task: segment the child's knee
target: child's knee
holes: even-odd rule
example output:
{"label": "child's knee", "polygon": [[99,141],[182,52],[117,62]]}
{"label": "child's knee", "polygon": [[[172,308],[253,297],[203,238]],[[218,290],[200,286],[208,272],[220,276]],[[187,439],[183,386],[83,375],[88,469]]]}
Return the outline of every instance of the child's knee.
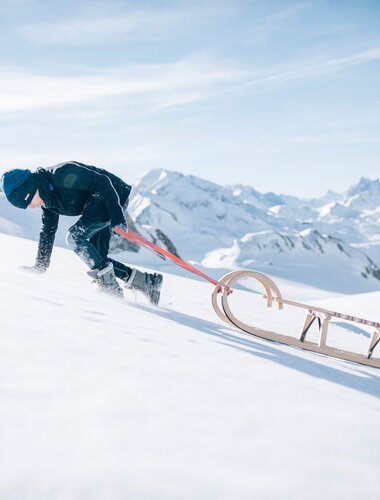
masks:
{"label": "child's knee", "polygon": [[69,248],[74,249],[79,245],[84,238],[81,234],[81,232],[77,227],[73,226],[69,228],[69,229],[66,236],[66,243]]}

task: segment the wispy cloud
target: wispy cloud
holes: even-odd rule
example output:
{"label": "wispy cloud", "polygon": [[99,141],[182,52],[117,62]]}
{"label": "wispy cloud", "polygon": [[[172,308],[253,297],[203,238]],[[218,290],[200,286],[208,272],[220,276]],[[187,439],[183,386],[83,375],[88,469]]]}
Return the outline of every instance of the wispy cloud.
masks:
{"label": "wispy cloud", "polygon": [[[380,46],[375,48],[365,51],[338,58],[324,59],[312,64],[310,61],[299,63],[287,69],[280,67],[276,69],[264,70],[260,74],[256,74],[254,78],[244,81],[239,87],[241,91],[243,88],[258,87],[265,87],[282,84],[294,80],[320,78],[323,76],[354,66],[380,60]],[[235,87],[232,91],[237,91]]]}
{"label": "wispy cloud", "polygon": [[45,43],[57,43],[71,44],[101,42],[108,40],[114,40],[124,36],[151,39],[163,35],[185,21],[191,15],[188,11],[176,9],[177,10],[137,10],[119,15],[101,15],[86,17],[84,15],[64,21],[55,23],[45,23],[29,24],[19,27],[19,32],[36,42]]}
{"label": "wispy cloud", "polygon": [[12,68],[0,67],[0,109],[1,113],[30,109],[69,105],[76,103],[91,103],[115,96],[124,106],[139,104],[146,111],[194,103],[214,96],[229,93],[238,93],[255,88],[269,90],[274,87],[294,80],[320,78],[331,73],[356,65],[368,63],[380,59],[380,47],[344,57],[321,60],[316,63],[298,64],[287,69],[281,68],[267,70],[251,69],[221,61],[214,61],[200,57],[191,57],[169,64],[130,65],[121,69],[97,69],[91,72],[87,71],[78,76],[52,76],[44,74],[32,73]]}
{"label": "wispy cloud", "polygon": [[[146,6],[147,2],[135,1],[128,2],[108,0],[82,2],[76,0],[71,10],[65,9],[70,14],[62,15],[57,19],[55,9],[51,9],[53,18],[39,22],[35,21],[19,25],[17,31],[22,35],[32,41],[43,44],[86,45],[119,41],[138,40],[175,39],[186,35],[192,38],[199,36],[204,37],[213,27],[217,21],[224,20],[228,23],[232,16],[237,15],[241,9],[241,3],[234,0],[196,0],[176,2],[148,2],[152,5]],[[42,0],[22,0],[26,1],[44,1]],[[66,6],[67,2],[62,5]]]}
{"label": "wispy cloud", "polygon": [[193,102],[221,88],[243,80],[247,76],[242,70],[200,58],[188,58],[172,64],[159,64],[130,66],[120,69],[95,70],[91,75],[87,74],[78,76],[51,76],[32,73],[28,73],[10,68],[0,68],[0,113],[36,108],[67,105],[80,102],[90,102],[109,97],[117,97],[121,100],[126,99],[131,103],[138,100],[146,104],[149,96],[151,106],[158,108]]}

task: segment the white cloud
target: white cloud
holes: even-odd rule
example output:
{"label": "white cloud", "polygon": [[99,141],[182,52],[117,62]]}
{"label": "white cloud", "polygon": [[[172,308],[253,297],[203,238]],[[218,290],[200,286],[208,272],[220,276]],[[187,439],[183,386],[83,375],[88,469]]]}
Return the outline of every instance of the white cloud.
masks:
{"label": "white cloud", "polygon": [[84,3],[80,1],[75,2],[72,17],[57,21],[53,20],[21,24],[18,28],[19,33],[27,37],[34,42],[50,44],[96,44],[113,41],[170,39],[177,39],[186,33],[192,39],[205,29],[212,27],[217,19],[223,19],[228,22],[231,16],[240,12],[240,3],[233,0],[193,0],[177,2],[172,2],[168,5],[158,2],[152,2],[153,7],[144,7],[141,1],[129,2],[105,0]]}
{"label": "white cloud", "polygon": [[144,111],[158,110],[169,107],[194,103],[222,93],[236,93],[256,87],[265,89],[297,79],[317,78],[356,65],[363,64],[380,59],[380,47],[345,57],[323,60],[316,63],[298,64],[289,69],[279,68],[270,70],[245,70],[225,62],[213,61],[206,58],[189,58],[169,64],[132,65],[121,69],[98,69],[90,73],[86,71],[77,76],[53,76],[23,71],[14,68],[0,67],[0,112],[4,113],[29,109],[71,105],[77,103],[93,103],[102,101],[105,111],[104,98],[116,97],[122,106],[138,105]]}
{"label": "white cloud", "polygon": [[174,31],[178,33],[182,26],[194,16],[190,11],[175,9],[170,10],[136,10],[116,15],[105,15],[104,13],[90,16],[82,15],[65,21],[54,23],[36,23],[24,25],[19,28],[20,32],[36,42],[45,43],[56,43],[71,44],[101,42],[123,38],[154,39],[161,36],[166,38],[169,31]]}
{"label": "white cloud", "polygon": [[238,87],[241,91],[244,88],[260,86],[265,88],[272,85],[279,84],[294,80],[319,78],[337,71],[343,70],[349,67],[372,62],[380,59],[380,48],[376,48],[354,54],[344,57],[321,60],[315,63],[310,63],[310,61],[300,63],[288,69],[281,68],[277,68],[270,70],[263,70],[261,75],[257,73],[253,79],[247,80],[237,87],[231,90],[236,92]]}
{"label": "white cloud", "polygon": [[219,88],[240,81],[245,77],[245,73],[238,69],[230,68],[222,64],[200,59],[189,58],[172,64],[158,64],[130,66],[121,70],[117,69],[104,71],[98,70],[90,75],[86,74],[77,76],[52,76],[30,73],[11,68],[0,68],[0,112],[9,112],[35,108],[90,102],[109,97],[116,96],[122,100],[128,98],[131,103],[138,101],[144,102],[148,97],[154,102],[153,106],[158,108],[193,102],[200,99]]}
{"label": "white cloud", "polygon": [[376,47],[376,48],[355,54],[346,57],[333,59],[327,62],[323,65],[327,68],[340,69],[350,66],[361,64],[373,61],[380,59],[380,47]]}

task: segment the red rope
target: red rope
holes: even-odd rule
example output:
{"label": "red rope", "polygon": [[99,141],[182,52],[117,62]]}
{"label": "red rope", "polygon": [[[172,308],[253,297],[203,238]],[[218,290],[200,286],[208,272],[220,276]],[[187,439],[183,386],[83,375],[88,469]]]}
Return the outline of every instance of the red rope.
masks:
{"label": "red rope", "polygon": [[232,293],[232,289],[225,285],[214,280],[201,271],[166,250],[151,242],[147,240],[140,235],[129,230],[126,232],[118,227],[115,227],[114,231],[128,240],[138,245],[147,249],[155,252],[168,258],[174,262],[178,265],[191,272],[203,278],[215,286],[219,287],[218,292],[222,292],[223,288],[226,289],[228,294]]}

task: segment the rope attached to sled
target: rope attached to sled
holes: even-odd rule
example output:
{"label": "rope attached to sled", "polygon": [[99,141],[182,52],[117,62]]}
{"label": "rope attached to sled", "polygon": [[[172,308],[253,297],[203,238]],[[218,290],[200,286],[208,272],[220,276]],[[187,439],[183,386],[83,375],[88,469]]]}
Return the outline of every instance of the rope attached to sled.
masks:
{"label": "rope attached to sled", "polygon": [[216,281],[198,269],[168,251],[164,249],[144,238],[140,235],[129,230],[126,232],[118,227],[115,227],[114,231],[128,240],[140,246],[156,253],[160,255],[168,258],[181,267],[192,273],[197,275],[203,278],[215,286],[220,294],[224,289],[228,294],[232,293],[232,289],[226,285],[218,281]]}

